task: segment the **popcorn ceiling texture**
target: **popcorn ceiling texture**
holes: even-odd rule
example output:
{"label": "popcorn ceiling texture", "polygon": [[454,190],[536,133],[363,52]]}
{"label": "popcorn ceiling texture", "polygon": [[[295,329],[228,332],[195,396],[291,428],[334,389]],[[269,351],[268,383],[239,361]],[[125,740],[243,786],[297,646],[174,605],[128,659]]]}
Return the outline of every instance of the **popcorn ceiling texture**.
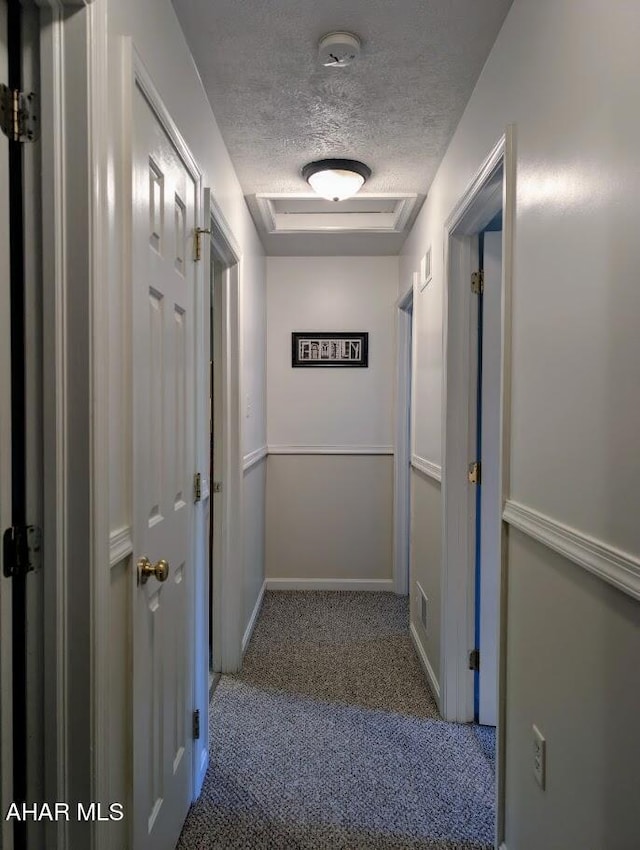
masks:
{"label": "popcorn ceiling texture", "polygon": [[[332,156],[344,156],[364,160],[374,172],[364,191],[426,193],[512,1],[507,0],[311,0],[173,0],[176,9],[245,194],[268,192],[306,192],[308,188],[299,171],[310,160]],[[362,39],[361,59],[346,69],[323,68],[317,61],[317,44],[322,35],[336,29],[356,32]]]}

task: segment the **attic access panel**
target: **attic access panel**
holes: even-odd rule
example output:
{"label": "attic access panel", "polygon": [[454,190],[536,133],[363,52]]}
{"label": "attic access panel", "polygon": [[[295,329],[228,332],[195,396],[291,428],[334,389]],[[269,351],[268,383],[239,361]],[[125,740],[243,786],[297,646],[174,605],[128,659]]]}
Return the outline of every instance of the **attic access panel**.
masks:
{"label": "attic access panel", "polygon": [[334,367],[368,367],[368,332],[292,332],[292,367]]}

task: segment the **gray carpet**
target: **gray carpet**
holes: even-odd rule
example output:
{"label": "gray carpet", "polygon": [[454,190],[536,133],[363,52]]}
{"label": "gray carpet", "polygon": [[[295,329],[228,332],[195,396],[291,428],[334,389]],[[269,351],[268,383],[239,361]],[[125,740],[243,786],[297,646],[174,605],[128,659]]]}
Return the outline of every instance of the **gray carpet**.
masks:
{"label": "gray carpet", "polygon": [[385,593],[268,593],[240,675],[222,677],[213,697],[210,714],[211,762],[202,794],[189,813],[177,850],[207,850],[233,848],[252,850],[365,850],[489,850],[493,845],[494,815],[494,738],[492,730],[442,722],[409,638],[407,600]]}

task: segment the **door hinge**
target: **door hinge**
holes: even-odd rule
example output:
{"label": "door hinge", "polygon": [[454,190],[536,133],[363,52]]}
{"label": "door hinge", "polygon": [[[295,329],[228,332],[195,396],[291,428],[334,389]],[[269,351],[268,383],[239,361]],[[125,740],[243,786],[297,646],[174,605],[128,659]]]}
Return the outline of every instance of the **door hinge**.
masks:
{"label": "door hinge", "polygon": [[483,293],[484,289],[484,274],[483,270],[480,270],[471,274],[471,292],[474,294],[479,295]]}
{"label": "door hinge", "polygon": [[201,249],[202,235],[211,233],[211,229],[205,229],[197,227],[194,230],[194,254],[193,258],[196,262],[201,260]]}
{"label": "door hinge", "polygon": [[470,652],[469,657],[469,668],[470,670],[479,672],[480,668],[480,653],[479,649],[475,649]]}
{"label": "door hinge", "polygon": [[41,566],[42,532],[39,527],[30,525],[7,528],[3,536],[3,572],[6,577],[25,576],[30,572],[39,570]]}
{"label": "door hinge", "polygon": [[474,484],[481,484],[481,461],[477,461],[470,464],[468,468],[468,479],[469,483]]}
{"label": "door hinge", "polygon": [[198,471],[194,476],[194,502],[199,502],[202,497],[202,482],[201,475]]}
{"label": "door hinge", "polygon": [[193,713],[193,739],[197,741],[200,737],[200,710],[196,709]]}
{"label": "door hinge", "polygon": [[12,89],[1,83],[0,88],[0,128],[11,141],[18,142],[32,142],[37,140],[39,136],[39,103],[38,96],[33,92],[26,93],[16,89]]}

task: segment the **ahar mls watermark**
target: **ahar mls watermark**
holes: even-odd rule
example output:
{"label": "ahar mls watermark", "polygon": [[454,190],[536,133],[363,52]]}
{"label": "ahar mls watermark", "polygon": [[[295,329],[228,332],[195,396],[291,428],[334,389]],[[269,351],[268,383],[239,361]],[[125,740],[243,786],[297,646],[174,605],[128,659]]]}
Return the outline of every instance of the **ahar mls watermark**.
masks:
{"label": "ahar mls watermark", "polygon": [[124,820],[124,804],[118,802],[107,804],[95,802],[71,804],[63,802],[30,804],[12,802],[9,807],[4,819],[11,822],[42,821],[56,822],[61,821],[110,822]]}

